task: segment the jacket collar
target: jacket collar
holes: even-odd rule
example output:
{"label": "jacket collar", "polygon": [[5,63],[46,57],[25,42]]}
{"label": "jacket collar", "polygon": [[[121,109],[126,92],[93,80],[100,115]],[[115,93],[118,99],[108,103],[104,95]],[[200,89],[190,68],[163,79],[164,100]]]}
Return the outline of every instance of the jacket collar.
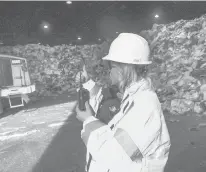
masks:
{"label": "jacket collar", "polygon": [[122,101],[123,100],[124,102],[124,98],[126,101],[127,97],[129,97],[133,95],[138,91],[148,90],[152,90],[154,89],[152,85],[151,79],[148,77],[149,78],[144,78],[136,82],[132,82],[128,87],[126,87]]}

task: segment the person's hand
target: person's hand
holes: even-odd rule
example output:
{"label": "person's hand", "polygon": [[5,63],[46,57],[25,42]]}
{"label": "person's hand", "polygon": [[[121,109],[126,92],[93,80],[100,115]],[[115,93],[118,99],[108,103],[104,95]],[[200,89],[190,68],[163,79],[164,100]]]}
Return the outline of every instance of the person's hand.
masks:
{"label": "person's hand", "polygon": [[124,99],[123,98],[123,94],[119,92],[118,91],[117,96],[119,99],[120,100]]}
{"label": "person's hand", "polygon": [[76,117],[79,121],[83,122],[88,118],[92,116],[94,116],[94,112],[90,105],[89,104],[88,100],[85,104],[86,109],[87,110],[83,111],[80,110],[78,105],[76,106],[76,110],[77,116]]}
{"label": "person's hand", "polygon": [[86,66],[84,65],[83,67],[83,71],[78,72],[75,78],[75,82],[79,83],[80,81],[80,76],[81,74],[81,78],[82,82],[86,82],[90,79],[89,78],[88,74],[86,70]]}

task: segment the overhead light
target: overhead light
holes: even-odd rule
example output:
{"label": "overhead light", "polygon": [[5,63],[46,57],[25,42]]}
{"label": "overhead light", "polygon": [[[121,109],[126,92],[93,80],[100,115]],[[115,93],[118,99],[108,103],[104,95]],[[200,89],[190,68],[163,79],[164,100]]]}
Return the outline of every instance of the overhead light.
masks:
{"label": "overhead light", "polygon": [[46,33],[46,32],[50,32],[50,31],[52,27],[52,26],[49,22],[45,21],[42,21],[40,25],[41,29]]}
{"label": "overhead light", "polygon": [[43,25],[44,29],[48,29],[48,25],[44,25],[44,27]]}
{"label": "overhead light", "polygon": [[116,32],[117,35],[119,32]]}
{"label": "overhead light", "polygon": [[76,39],[80,40],[83,38],[79,37]]}
{"label": "overhead light", "polygon": [[159,15],[157,14],[156,13],[155,18],[159,18]]}
{"label": "overhead light", "polygon": [[72,4],[72,1],[66,1],[67,4]]}
{"label": "overhead light", "polygon": [[101,41],[100,37],[98,40]]}

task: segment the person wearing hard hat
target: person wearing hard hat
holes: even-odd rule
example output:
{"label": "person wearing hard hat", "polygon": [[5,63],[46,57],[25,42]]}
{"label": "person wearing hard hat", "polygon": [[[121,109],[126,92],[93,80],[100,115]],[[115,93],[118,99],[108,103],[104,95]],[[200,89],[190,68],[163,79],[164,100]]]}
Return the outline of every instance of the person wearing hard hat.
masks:
{"label": "person wearing hard hat", "polygon": [[[93,94],[89,102],[85,103],[86,107],[86,111],[79,110],[78,106],[76,107],[77,119],[83,123],[83,128],[81,132],[81,137],[86,147],[92,158],[88,161],[87,172],[149,172],[163,172],[168,159],[170,147],[171,146],[169,134],[159,100],[152,86],[151,80],[147,76],[147,66],[152,63],[149,59],[150,53],[148,42],[142,37],[136,34],[128,33],[121,33],[111,44],[108,55],[102,59],[107,60],[111,65],[110,77],[112,84],[116,84],[123,94],[120,107],[120,111],[106,124],[94,116],[98,108],[97,104],[100,102],[101,94],[97,93]],[[95,83],[92,80],[88,81],[90,88],[89,92],[94,92],[91,86],[95,87]]]}

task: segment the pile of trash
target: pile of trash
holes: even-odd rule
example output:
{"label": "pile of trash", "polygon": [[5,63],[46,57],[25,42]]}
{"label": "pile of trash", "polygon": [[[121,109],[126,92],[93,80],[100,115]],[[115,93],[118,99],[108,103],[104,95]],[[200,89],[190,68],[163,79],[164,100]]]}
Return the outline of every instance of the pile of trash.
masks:
{"label": "pile of trash", "polygon": [[142,31],[140,34],[147,39],[150,45],[151,49],[151,56],[154,62],[154,63],[151,67],[151,72],[150,74],[157,92],[159,96],[162,103],[163,109],[168,111],[174,114],[190,114],[188,113],[205,114],[206,116],[206,83],[206,14],[198,18],[189,21],[185,20],[179,20],[179,21],[164,25],[153,25],[151,30]]}
{"label": "pile of trash", "polygon": [[26,45],[22,45],[12,46],[0,47],[0,54],[8,54],[26,58],[28,63],[28,69],[30,73],[31,82],[35,84],[37,90],[35,94],[38,96],[44,96],[57,95],[62,93],[70,89],[78,87],[79,83],[75,83],[75,77],[78,72],[82,70],[83,60],[84,60],[89,71],[90,76],[97,82],[100,80],[98,78],[104,74],[106,70],[101,66],[101,57],[105,53],[103,48],[99,45],[89,45],[77,46],[61,45],[52,47],[36,44],[30,44]]}

